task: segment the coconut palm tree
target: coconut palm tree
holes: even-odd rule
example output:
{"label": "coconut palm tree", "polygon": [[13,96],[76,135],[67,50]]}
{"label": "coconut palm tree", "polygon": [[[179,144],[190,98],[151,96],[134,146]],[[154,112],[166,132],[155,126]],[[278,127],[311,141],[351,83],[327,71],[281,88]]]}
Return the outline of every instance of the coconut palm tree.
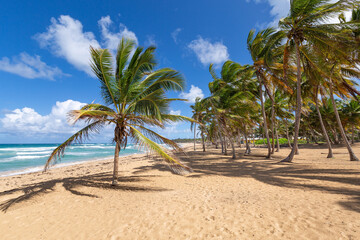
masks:
{"label": "coconut palm tree", "polygon": [[341,112],[342,112],[345,119],[344,119],[347,124],[350,127],[351,131],[351,143],[354,144],[354,139],[355,127],[356,129],[358,125],[359,127],[360,119],[360,104],[358,101],[354,100],[351,100],[344,103],[341,108]]}
{"label": "coconut palm tree", "polygon": [[[269,28],[259,32],[259,33],[255,34],[255,30],[251,30],[248,35],[247,42],[247,47],[253,61],[253,65],[251,67],[254,71],[259,83],[259,97],[261,106],[261,110],[263,122],[263,126],[265,134],[267,141],[268,153],[266,158],[270,158],[272,152],[270,142],[269,133],[265,108],[263,92],[263,86],[264,86],[267,94],[271,101],[273,101],[272,96],[268,89],[266,75],[266,71],[267,69],[265,65],[264,56],[272,51],[268,50],[272,47],[276,45],[271,46],[268,41],[275,32],[275,29]],[[273,130],[274,123],[272,122],[274,118],[271,118],[271,127]]]}
{"label": "coconut palm tree", "polygon": [[[301,96],[302,68],[301,59],[306,53],[302,51],[304,44],[309,44],[315,46],[320,49],[329,48],[336,52],[338,44],[343,44],[344,36],[340,34],[344,28],[346,28],[350,25],[338,24],[334,23],[328,24],[324,22],[332,17],[336,16],[341,12],[352,8],[354,1],[341,0],[335,3],[332,3],[328,0],[292,0],[290,3],[290,10],[288,16],[279,22],[279,26],[287,39],[285,46],[284,57],[284,65],[285,77],[286,75],[290,52],[295,52],[295,61],[297,69],[296,100],[295,125],[294,140],[294,145],[296,146],[298,140],[301,114],[302,100]],[[281,161],[286,162],[292,162],[295,152],[295,148],[293,148],[289,155]]]}
{"label": "coconut palm tree", "polygon": [[170,102],[181,99],[167,98],[165,94],[167,90],[183,90],[184,80],[180,73],[170,68],[165,68],[154,70],[156,64],[154,55],[155,47],[150,47],[145,50],[141,47],[135,47],[134,41],[122,38],[117,49],[115,70],[112,57],[108,49],[96,49],[90,46],[91,60],[91,67],[100,82],[101,92],[105,105],[93,103],[86,105],[79,110],[69,111],[69,118],[75,123],[82,119],[87,125],[69,138],[52,152],[45,165],[45,170],[63,156],[66,148],[74,142],[80,143],[87,139],[91,132],[97,133],[104,125],[110,125],[114,127],[114,136],[113,140],[116,144],[114,158],[113,179],[112,184],[117,185],[118,175],[119,153],[126,146],[129,141],[138,144],[140,148],[156,153],[168,163],[172,169],[180,173],[183,170],[191,170],[164,150],[158,143],[164,144],[177,151],[181,151],[180,146],[152,130],[147,126],[164,128],[166,123],[170,123],[174,121],[192,120],[186,117],[168,114]]}
{"label": "coconut palm tree", "polygon": [[206,109],[204,104],[198,96],[195,100],[195,104],[190,106],[192,108],[192,112],[193,112],[192,118],[196,121],[191,123],[191,127],[192,129],[194,125],[194,152],[196,149],[195,150],[196,138],[196,130],[197,132],[196,126],[196,122],[198,122],[200,123],[199,126],[199,127],[201,134],[203,149],[204,153],[206,149],[205,148],[205,126],[203,122],[205,117],[206,112],[205,111]]}

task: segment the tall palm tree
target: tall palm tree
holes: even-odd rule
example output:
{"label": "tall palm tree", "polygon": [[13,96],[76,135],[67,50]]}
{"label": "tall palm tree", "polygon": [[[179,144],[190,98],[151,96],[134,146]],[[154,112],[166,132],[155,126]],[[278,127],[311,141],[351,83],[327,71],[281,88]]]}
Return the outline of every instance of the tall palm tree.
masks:
{"label": "tall palm tree", "polygon": [[[290,11],[287,17],[279,21],[279,26],[286,36],[287,40],[285,47],[284,62],[285,77],[288,64],[289,54],[291,51],[295,51],[295,61],[297,69],[296,100],[295,125],[294,138],[294,145],[296,146],[298,142],[301,113],[302,101],[301,94],[302,72],[301,56],[305,54],[302,50],[304,43],[313,45],[319,48],[327,47],[337,51],[337,45],[342,43],[344,39],[339,33],[346,27],[342,24],[327,24],[323,21],[335,16],[345,10],[351,9],[354,1],[341,0],[335,3],[332,3],[328,0],[290,0]],[[292,162],[295,152],[295,148],[293,148],[289,155],[281,161],[286,162]]]}
{"label": "tall palm tree", "polygon": [[[271,101],[273,101],[271,93],[268,91],[266,75],[266,70],[265,63],[264,59],[265,55],[272,51],[268,50],[272,47],[269,43],[269,40],[276,30],[272,28],[268,28],[255,34],[255,30],[251,30],[248,35],[247,42],[247,47],[253,61],[253,65],[251,67],[254,71],[259,83],[259,97],[260,101],[264,132],[267,140],[268,153],[266,158],[270,158],[272,152],[270,143],[269,132],[267,122],[267,117],[265,109],[263,90],[263,85]],[[272,130],[274,125],[272,121]]]}
{"label": "tall palm tree", "polygon": [[162,143],[177,151],[181,151],[180,147],[174,142],[160,135],[146,126],[150,126],[164,128],[166,123],[191,119],[186,117],[168,114],[170,102],[181,99],[167,98],[165,94],[167,90],[183,90],[184,80],[180,73],[170,68],[165,68],[154,70],[156,64],[154,55],[155,47],[150,47],[145,50],[141,47],[135,47],[134,40],[122,39],[119,44],[117,50],[115,69],[113,69],[113,59],[108,49],[95,49],[90,46],[91,60],[91,67],[100,82],[101,92],[105,105],[92,103],[86,105],[79,110],[73,110],[68,114],[73,123],[82,120],[88,125],[69,138],[52,152],[46,163],[44,171],[48,169],[50,165],[61,159],[67,146],[75,142],[80,143],[87,139],[90,132],[99,132],[100,128],[109,124],[114,126],[114,137],[115,147],[113,177],[112,185],[116,185],[118,177],[119,151],[126,146],[129,140],[147,150],[156,153],[166,161],[172,169],[180,173],[183,170],[191,170],[164,150],[158,143]]}
{"label": "tall palm tree", "polygon": [[195,104],[190,106],[192,109],[193,114],[192,117],[192,118],[196,121],[191,123],[191,128],[192,128],[194,124],[194,152],[196,149],[195,150],[196,136],[196,130],[197,132],[196,126],[196,122],[200,123],[199,124],[199,127],[201,134],[203,149],[204,153],[205,151],[205,127],[203,121],[205,117],[205,111],[206,109],[204,104],[198,96],[195,100]]}

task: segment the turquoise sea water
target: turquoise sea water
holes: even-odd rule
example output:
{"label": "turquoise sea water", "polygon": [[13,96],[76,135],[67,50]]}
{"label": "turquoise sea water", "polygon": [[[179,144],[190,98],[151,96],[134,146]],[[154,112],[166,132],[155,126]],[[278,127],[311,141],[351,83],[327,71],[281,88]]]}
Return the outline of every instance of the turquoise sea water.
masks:
{"label": "turquoise sea water", "polygon": [[[3,176],[36,171],[42,170],[43,166],[53,150],[59,145],[57,144],[0,144],[0,176]],[[114,154],[115,145],[111,144],[76,144],[67,148],[64,156],[59,163],[63,165],[92,160],[108,158],[113,156]],[[128,155],[140,152],[131,144],[125,149],[120,151],[120,155]]]}

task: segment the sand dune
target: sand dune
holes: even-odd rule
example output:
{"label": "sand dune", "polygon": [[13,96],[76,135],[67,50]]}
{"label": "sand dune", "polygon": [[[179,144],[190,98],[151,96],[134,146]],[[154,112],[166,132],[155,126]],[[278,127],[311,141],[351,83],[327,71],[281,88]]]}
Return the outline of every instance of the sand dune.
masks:
{"label": "sand dune", "polygon": [[[301,155],[297,156],[293,164],[279,164],[279,160],[287,154],[289,150],[284,148],[270,160],[264,160],[265,149],[254,149],[250,156],[243,156],[244,149],[238,149],[239,157],[235,160],[220,154],[220,150],[212,149],[205,153],[200,152],[200,145],[195,153],[188,148],[188,157],[181,158],[194,168],[194,173],[187,176],[179,176],[170,173],[162,163],[148,158],[144,155],[127,156],[122,159],[120,185],[115,188],[110,186],[112,166],[111,160],[93,162],[56,169],[44,174],[34,173],[0,178],[0,233],[1,239],[360,239],[360,163],[348,161],[345,148],[334,148],[335,159],[326,159],[326,149],[315,147],[300,150]],[[360,145],[355,145],[354,150],[360,156]]]}

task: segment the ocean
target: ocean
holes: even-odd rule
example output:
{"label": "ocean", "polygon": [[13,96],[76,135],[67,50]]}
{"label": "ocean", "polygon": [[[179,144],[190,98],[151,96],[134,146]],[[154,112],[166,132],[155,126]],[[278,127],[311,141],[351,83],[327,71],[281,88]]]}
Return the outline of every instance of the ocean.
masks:
{"label": "ocean", "polygon": [[[46,161],[52,152],[59,144],[0,144],[0,177],[38,171],[42,170]],[[92,160],[97,160],[114,157],[115,144],[75,144],[68,147],[65,151],[65,155],[55,166],[60,165],[60,166],[76,164],[77,163]],[[128,155],[141,152],[133,145],[129,144],[126,149],[121,149],[120,156]]]}

